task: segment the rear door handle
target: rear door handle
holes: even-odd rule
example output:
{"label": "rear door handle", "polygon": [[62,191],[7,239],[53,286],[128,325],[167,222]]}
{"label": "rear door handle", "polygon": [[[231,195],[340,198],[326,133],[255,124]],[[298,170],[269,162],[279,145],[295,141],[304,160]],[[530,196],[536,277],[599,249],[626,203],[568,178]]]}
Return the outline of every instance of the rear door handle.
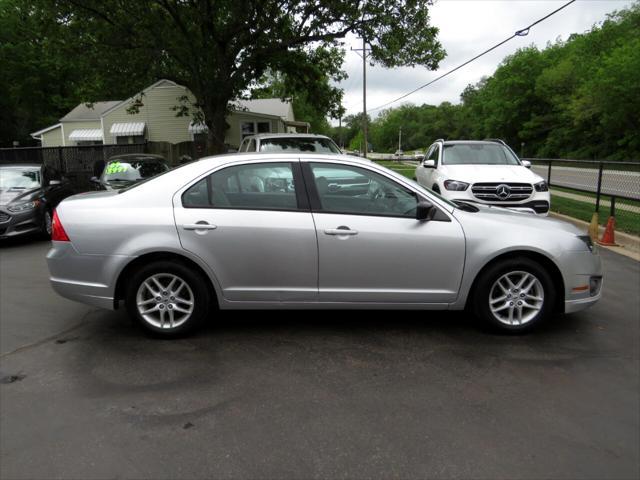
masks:
{"label": "rear door handle", "polygon": [[339,227],[335,229],[325,229],[324,232],[327,235],[335,235],[333,236],[340,235],[347,235],[351,236],[359,234],[357,230],[352,230],[347,227]]}
{"label": "rear door handle", "polygon": [[183,224],[183,226],[182,226],[184,230],[213,230],[217,228],[217,226],[203,222],[204,223],[187,224]]}

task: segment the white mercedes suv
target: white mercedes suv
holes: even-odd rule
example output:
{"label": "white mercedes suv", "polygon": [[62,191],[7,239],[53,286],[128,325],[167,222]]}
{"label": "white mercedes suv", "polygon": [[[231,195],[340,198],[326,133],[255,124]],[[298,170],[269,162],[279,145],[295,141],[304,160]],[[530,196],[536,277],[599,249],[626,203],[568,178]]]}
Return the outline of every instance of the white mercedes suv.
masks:
{"label": "white mercedes suv", "polygon": [[550,208],[550,195],[548,186],[544,179],[530,170],[530,163],[519,159],[503,140],[468,141],[451,141],[437,140],[428,150],[424,158],[416,168],[415,179],[419,184],[436,192],[453,202],[460,201],[503,207],[547,215]]}

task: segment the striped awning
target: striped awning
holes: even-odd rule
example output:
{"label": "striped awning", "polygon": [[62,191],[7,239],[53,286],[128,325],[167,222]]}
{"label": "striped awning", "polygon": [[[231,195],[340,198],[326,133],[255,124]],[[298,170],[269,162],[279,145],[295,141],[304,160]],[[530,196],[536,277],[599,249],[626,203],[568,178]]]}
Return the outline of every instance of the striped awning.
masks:
{"label": "striped awning", "polygon": [[208,127],[203,123],[194,123],[192,120],[189,125],[188,129],[189,133],[194,134],[208,133]]}
{"label": "striped awning", "polygon": [[100,129],[76,129],[71,132],[69,136],[69,140],[74,141],[103,141],[102,130]]}
{"label": "striped awning", "polygon": [[130,122],[128,123],[115,123],[111,126],[110,133],[111,135],[116,137],[121,136],[140,136],[144,134],[145,124],[144,122]]}

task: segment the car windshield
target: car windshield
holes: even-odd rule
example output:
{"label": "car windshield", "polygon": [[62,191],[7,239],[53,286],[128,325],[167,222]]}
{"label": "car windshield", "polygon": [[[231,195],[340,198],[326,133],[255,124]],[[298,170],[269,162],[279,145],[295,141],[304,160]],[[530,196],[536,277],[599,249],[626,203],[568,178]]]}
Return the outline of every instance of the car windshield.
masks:
{"label": "car windshield", "polygon": [[107,183],[130,182],[138,182],[155,176],[170,169],[164,162],[153,159],[114,159],[109,161],[105,167],[103,175],[103,181]]}
{"label": "car windshield", "polygon": [[25,168],[21,167],[17,168],[13,167],[7,167],[3,168],[0,168],[0,189],[30,189],[39,187],[41,185],[40,172],[39,168]]}
{"label": "car windshield", "polygon": [[304,137],[300,138],[266,138],[261,140],[260,145],[260,152],[310,152],[319,153],[340,154],[340,151],[333,141],[327,138],[321,138]]}
{"label": "car windshield", "polygon": [[518,159],[512,154],[510,150],[502,145],[496,144],[475,144],[458,144],[444,145],[444,149],[442,161],[442,165],[461,165],[465,164],[478,165],[520,165]]}

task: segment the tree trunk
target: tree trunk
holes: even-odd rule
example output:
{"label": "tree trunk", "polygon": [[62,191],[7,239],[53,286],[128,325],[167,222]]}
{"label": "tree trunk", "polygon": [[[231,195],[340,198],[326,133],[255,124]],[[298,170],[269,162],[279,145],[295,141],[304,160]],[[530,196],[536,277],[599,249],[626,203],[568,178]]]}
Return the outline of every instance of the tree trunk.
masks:
{"label": "tree trunk", "polygon": [[206,102],[203,106],[203,111],[205,118],[205,123],[208,127],[207,144],[207,154],[212,155],[227,153],[227,147],[225,143],[225,138],[228,125],[226,121],[228,100],[222,101],[212,101]]}

